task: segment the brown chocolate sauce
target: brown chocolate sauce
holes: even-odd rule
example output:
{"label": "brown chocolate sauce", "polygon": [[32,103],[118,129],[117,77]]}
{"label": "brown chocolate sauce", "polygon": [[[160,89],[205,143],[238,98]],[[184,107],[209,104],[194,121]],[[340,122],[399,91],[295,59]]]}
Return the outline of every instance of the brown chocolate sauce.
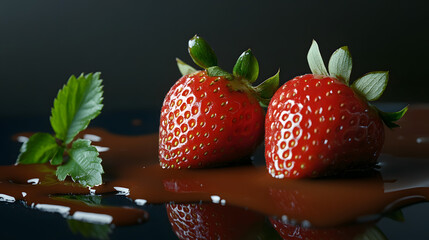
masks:
{"label": "brown chocolate sauce", "polygon": [[[137,205],[166,203],[171,202],[184,203],[205,201],[247,208],[268,216],[276,216],[321,227],[335,226],[352,222],[374,220],[382,214],[410,204],[425,201],[429,198],[429,106],[411,106],[406,116],[399,122],[401,128],[386,131],[386,141],[380,161],[380,166],[375,175],[345,178],[289,180],[279,180],[271,177],[264,166],[239,166],[208,169],[164,170],[158,165],[157,152],[158,134],[139,136],[123,136],[112,134],[101,129],[89,129],[81,136],[93,140],[93,145],[100,146],[104,169],[104,184],[93,189],[84,188],[70,180],[63,182],[57,181],[53,167],[45,165],[0,166],[0,200],[11,202],[21,200],[30,206],[44,211],[57,212],[75,219],[120,225],[134,224],[146,220],[149,216],[144,210],[137,208],[111,207],[89,205],[79,201],[59,197],[59,195],[82,194],[102,194],[116,192],[134,200]],[[14,136],[30,136],[30,132]]]}

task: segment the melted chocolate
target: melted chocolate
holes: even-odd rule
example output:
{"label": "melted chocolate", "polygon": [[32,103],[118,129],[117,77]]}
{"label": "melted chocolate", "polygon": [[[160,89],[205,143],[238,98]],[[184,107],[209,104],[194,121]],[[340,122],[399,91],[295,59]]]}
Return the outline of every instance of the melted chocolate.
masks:
{"label": "melted chocolate", "polygon": [[[148,215],[143,209],[87,205],[81,201],[61,197],[58,195],[83,194],[103,194],[115,192],[133,199],[137,205],[169,203],[173,201],[179,203],[202,202],[211,202],[247,208],[268,216],[275,216],[303,223],[310,223],[314,226],[335,226],[358,221],[374,220],[382,214],[416,202],[427,201],[429,194],[429,127],[429,108],[425,106],[413,106],[399,124],[403,127],[392,130],[386,130],[386,141],[380,161],[380,167],[375,174],[367,176],[327,179],[279,180],[271,177],[264,166],[256,166],[250,165],[208,169],[164,170],[158,165],[158,134],[139,136],[122,136],[113,134],[101,129],[88,129],[81,137],[93,140],[93,145],[100,146],[105,171],[104,184],[93,189],[84,188],[70,180],[58,182],[53,167],[45,165],[0,166],[0,200],[12,202],[20,200],[37,209],[64,214],[75,219],[120,225],[134,224],[146,220]],[[14,136],[30,136],[30,132]]]}

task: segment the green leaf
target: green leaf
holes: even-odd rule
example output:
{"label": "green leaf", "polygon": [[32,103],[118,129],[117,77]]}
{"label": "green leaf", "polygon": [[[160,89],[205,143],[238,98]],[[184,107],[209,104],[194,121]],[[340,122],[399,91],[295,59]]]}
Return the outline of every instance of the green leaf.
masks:
{"label": "green leaf", "polygon": [[102,240],[109,239],[109,234],[113,233],[112,232],[112,229],[110,225],[106,224],[97,224],[79,221],[78,220],[68,219],[67,221],[69,228],[74,234],[79,233],[86,238],[98,239]]}
{"label": "green leaf", "polygon": [[248,82],[252,83],[257,79],[259,72],[259,66],[258,62],[256,58],[253,54],[250,49],[248,49],[240,55],[233,69],[233,75],[237,77],[242,77],[249,81]]}
{"label": "green leaf", "polygon": [[349,85],[349,83],[352,67],[352,58],[347,46],[345,46],[336,50],[332,55],[329,61],[328,67],[330,75],[331,76],[336,78],[343,82],[347,85]]}
{"label": "green leaf", "polygon": [[59,147],[54,137],[47,133],[36,133],[29,138],[27,142],[23,143],[17,161],[18,164],[28,164],[45,163],[52,159],[56,153]]}
{"label": "green leaf", "polygon": [[374,72],[371,72],[366,74],[362,77],[353,82],[352,86],[351,87],[357,92],[363,96],[369,101],[373,101],[378,99],[381,96],[385,89],[387,85],[388,79],[388,72],[386,71],[378,71]]}
{"label": "green leaf", "polygon": [[307,60],[312,73],[314,74],[327,76],[329,75],[324,64],[322,57],[320,53],[319,48],[317,43],[314,39],[307,55]]}
{"label": "green leaf", "polygon": [[100,78],[100,73],[93,73],[95,74],[80,75],[77,79],[75,76],[71,76],[66,85],[58,93],[57,97],[54,102],[54,106],[52,109],[52,114],[50,119],[52,127],[54,129],[57,138],[63,140],[66,144],[70,143],[77,134],[88,126],[89,122],[97,116],[98,116],[103,106],[102,101],[103,100],[102,81]]}
{"label": "green leaf", "polygon": [[56,174],[59,180],[62,181],[69,175],[74,180],[72,181],[77,181],[81,184],[85,186],[93,186],[102,184],[102,179],[101,174],[104,172],[101,163],[102,160],[98,157],[99,154],[96,148],[90,145],[91,141],[84,139],[79,139],[73,142],[72,147],[69,152],[69,161],[65,164],[57,168]]}
{"label": "green leaf", "polygon": [[97,195],[64,195],[62,196],[58,196],[61,198],[73,201],[79,201],[84,203],[89,206],[97,206],[101,205],[101,196]]}
{"label": "green leaf", "polygon": [[64,147],[58,147],[56,152],[52,160],[51,159],[51,164],[54,165],[58,165],[62,164],[63,161]]}
{"label": "green leaf", "polygon": [[207,70],[207,75],[210,76],[221,76],[227,78],[228,80],[232,80],[233,79],[233,75],[229,73],[217,66],[212,66],[214,67],[209,67]]}
{"label": "green leaf", "polygon": [[408,106],[407,106],[405,107],[399,111],[395,112],[384,112],[377,108],[376,109],[384,123],[385,123],[387,127],[392,128],[398,127],[400,126],[393,122],[400,120],[398,119],[400,119],[404,116],[408,109]]}
{"label": "green leaf", "polygon": [[278,70],[278,72],[273,76],[264,81],[260,84],[258,86],[254,87],[254,89],[260,98],[268,100],[268,104],[271,98],[277,90],[279,85],[279,76],[280,70]]}
{"label": "green leaf", "polygon": [[183,76],[194,73],[195,72],[197,72],[198,71],[191,66],[187,64],[178,58],[176,58],[177,65],[182,75]]}
{"label": "green leaf", "polygon": [[196,35],[188,41],[188,50],[191,57],[196,64],[201,67],[205,69],[206,69],[213,66],[217,66],[217,58],[214,52],[207,42],[202,38]]}

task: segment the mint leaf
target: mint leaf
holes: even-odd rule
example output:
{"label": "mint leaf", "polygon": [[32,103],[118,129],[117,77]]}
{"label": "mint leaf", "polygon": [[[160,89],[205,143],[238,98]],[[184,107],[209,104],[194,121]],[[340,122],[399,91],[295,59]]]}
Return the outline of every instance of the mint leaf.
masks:
{"label": "mint leaf", "polygon": [[207,75],[210,76],[222,76],[228,79],[228,80],[232,80],[234,76],[217,66],[214,66],[212,67],[207,68]]}
{"label": "mint leaf", "polygon": [[101,196],[95,195],[65,195],[61,196],[58,196],[61,198],[73,201],[79,201],[85,203],[86,205],[93,206],[97,206],[101,205]]}
{"label": "mint leaf", "polygon": [[187,64],[178,58],[176,58],[177,65],[182,75],[183,76],[194,73],[195,72],[197,72],[198,71],[191,66]]}
{"label": "mint leaf", "polygon": [[330,75],[331,76],[336,78],[343,82],[347,85],[349,85],[349,83],[352,67],[352,58],[347,46],[345,46],[336,50],[332,55],[329,61],[328,67]]}
{"label": "mint leaf", "polygon": [[234,76],[239,76],[244,78],[249,81],[247,82],[253,83],[257,79],[259,72],[259,66],[258,62],[256,58],[253,54],[250,49],[248,49],[239,56],[233,69],[233,72]]}
{"label": "mint leaf", "polygon": [[351,87],[360,94],[365,97],[368,101],[372,101],[376,100],[381,96],[385,89],[387,85],[388,79],[388,72],[386,71],[378,71],[374,72],[371,72],[366,74],[362,77],[353,82],[353,83]]}
{"label": "mint leaf", "polygon": [[52,160],[51,159],[51,164],[54,165],[58,165],[62,164],[63,161],[64,147],[62,147],[58,146],[57,150]]}
{"label": "mint leaf", "polygon": [[101,239],[99,240],[109,239],[109,234],[113,233],[112,232],[112,229],[110,225],[106,224],[97,224],[79,221],[78,220],[68,219],[67,222],[70,230],[75,234],[79,233],[86,238]]}
{"label": "mint leaf", "polygon": [[101,101],[103,100],[102,81],[100,78],[100,73],[96,73],[94,74],[80,75],[78,78],[71,76],[66,85],[59,91],[56,99],[55,99],[50,120],[57,138],[63,140],[66,144],[70,143],[79,132],[86,128],[91,120],[98,116],[103,106]]}
{"label": "mint leaf", "polygon": [[91,141],[84,139],[78,139],[72,143],[72,147],[69,151],[69,161],[65,164],[57,168],[56,174],[59,180],[63,181],[68,175],[74,180],[72,181],[77,181],[81,184],[85,186],[93,186],[102,184],[102,179],[101,174],[104,172],[101,163],[102,160],[98,157],[99,154],[96,148],[90,145]]}
{"label": "mint leaf", "polygon": [[314,74],[327,76],[329,75],[324,64],[322,57],[320,53],[319,48],[317,43],[314,39],[307,55],[307,60],[312,73]]}
{"label": "mint leaf", "polygon": [[56,153],[59,147],[56,142],[55,138],[51,135],[47,133],[36,133],[29,138],[27,142],[23,143],[21,147],[19,155],[17,161],[18,164],[28,164],[45,163],[52,159]]}

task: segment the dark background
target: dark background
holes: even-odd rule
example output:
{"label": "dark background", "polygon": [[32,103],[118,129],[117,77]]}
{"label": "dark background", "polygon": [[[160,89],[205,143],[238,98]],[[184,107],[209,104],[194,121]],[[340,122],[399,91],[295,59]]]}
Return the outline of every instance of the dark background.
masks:
{"label": "dark background", "polygon": [[[72,74],[100,71],[104,80],[105,97],[103,114],[94,121],[94,125],[125,134],[139,134],[157,130],[156,118],[164,96],[170,87],[180,76],[175,64],[175,56],[191,64],[187,51],[187,40],[197,33],[207,39],[217,53],[220,66],[230,71],[240,53],[250,47],[258,58],[260,65],[260,80],[271,76],[281,68],[281,84],[297,75],[310,72],[306,60],[306,55],[312,39],[317,39],[326,64],[333,50],[347,44],[354,58],[353,79],[373,70],[390,70],[390,84],[380,100],[384,102],[429,103],[428,55],[429,31],[428,2],[423,0],[393,1],[384,0],[334,1],[305,0],[299,1],[179,1],[47,0],[43,1],[27,0],[0,0],[0,148],[2,164],[14,164],[20,144],[9,140],[13,133],[27,131],[50,131],[49,120],[50,109],[57,92]],[[62,233],[71,235],[63,239],[75,239],[60,216],[56,214],[44,214],[16,205],[0,204],[2,215],[15,218],[3,218],[0,225],[8,228],[11,235],[16,232],[15,238],[44,236],[51,230],[51,239]],[[392,239],[429,239],[426,224],[428,205],[422,204],[404,209],[406,223],[397,223],[385,218],[377,225]],[[158,226],[160,221],[167,225],[165,215],[152,214],[152,220],[143,225],[115,229],[112,239],[140,233],[172,234],[172,230],[150,231]],[[143,126],[133,127],[124,132],[125,122],[133,118],[143,119]],[[17,230],[22,225],[32,228],[27,231]],[[58,222],[55,232],[50,226],[52,222]]]}
{"label": "dark background", "polygon": [[47,117],[57,92],[73,73],[101,71],[105,88],[105,112],[146,109],[160,109],[164,96],[170,87],[180,76],[175,64],[175,56],[191,63],[187,50],[187,42],[196,32],[205,38],[216,51],[221,67],[230,71],[240,53],[250,47],[258,58],[260,65],[260,81],[272,75],[280,68],[282,83],[295,76],[310,72],[305,57],[312,39],[317,39],[326,63],[331,53],[340,46],[348,45],[354,58],[353,80],[367,72],[378,70],[390,70],[390,83],[380,102],[429,102],[427,73],[428,55],[428,30],[427,1],[283,1],[120,1],[105,0],[101,1],[78,0],[72,1],[12,1],[0,0],[0,116],[43,115]]}

